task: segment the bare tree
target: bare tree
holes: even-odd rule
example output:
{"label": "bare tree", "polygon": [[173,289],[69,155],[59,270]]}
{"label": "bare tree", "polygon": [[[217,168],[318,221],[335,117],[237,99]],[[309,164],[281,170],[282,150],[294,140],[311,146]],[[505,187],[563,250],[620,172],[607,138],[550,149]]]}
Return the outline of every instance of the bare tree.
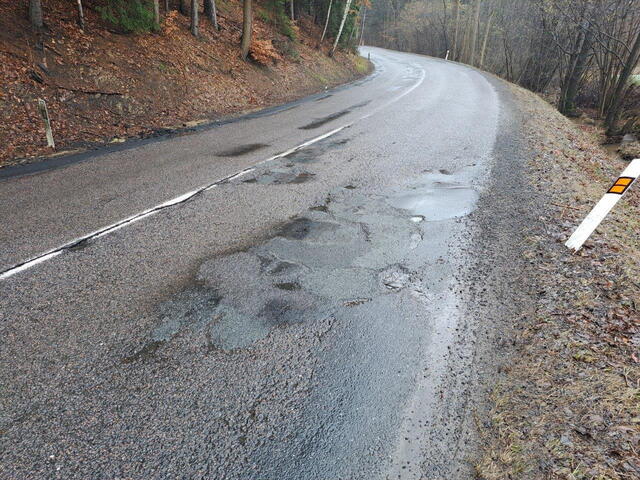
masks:
{"label": "bare tree", "polygon": [[210,21],[216,29],[219,29],[217,18],[217,12],[215,0],[204,0],[204,11],[205,15]]}
{"label": "bare tree", "polygon": [[454,0],[454,13],[453,15],[455,19],[454,22],[454,32],[453,55],[453,59],[456,60],[458,59],[458,36],[459,32],[460,14],[460,0]]}
{"label": "bare tree", "polygon": [[78,23],[81,30],[85,30],[85,23],[83,9],[82,0],[77,0],[78,18]]}
{"label": "bare tree", "polygon": [[631,75],[638,64],[640,60],[640,30],[636,37],[620,75],[618,79],[612,101],[606,117],[605,123],[608,135],[614,135],[618,133],[618,124],[620,120],[622,104],[629,87],[629,82]]}
{"label": "bare tree", "polygon": [[241,54],[243,59],[246,60],[248,57],[250,49],[252,33],[252,0],[243,0],[243,23],[241,45]]}
{"label": "bare tree", "polygon": [[199,7],[198,0],[191,0],[191,33],[197,37],[199,33]]}
{"label": "bare tree", "polygon": [[475,11],[472,28],[471,29],[471,34],[470,59],[469,63],[472,65],[476,65],[476,54],[478,35],[481,4],[481,0],[475,0]]}
{"label": "bare tree", "polygon": [[327,13],[326,20],[324,26],[324,27],[320,41],[321,43],[324,39],[325,35],[326,34],[330,16],[333,0],[330,0]]}
{"label": "bare tree", "polygon": [[346,0],[345,7],[341,22],[330,54],[333,55],[338,45],[344,26],[347,18],[352,0]]}
{"label": "bare tree", "polygon": [[154,22],[157,28],[160,24],[160,11],[159,0],[153,0]]}
{"label": "bare tree", "polygon": [[32,26],[36,28],[43,28],[43,16],[42,11],[41,0],[29,0],[29,16]]}

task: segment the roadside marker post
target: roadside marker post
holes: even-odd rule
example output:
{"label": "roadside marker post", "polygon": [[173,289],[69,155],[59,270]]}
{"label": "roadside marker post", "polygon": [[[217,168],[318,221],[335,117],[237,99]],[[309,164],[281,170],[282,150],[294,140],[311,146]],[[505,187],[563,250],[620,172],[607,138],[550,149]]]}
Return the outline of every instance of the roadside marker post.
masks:
{"label": "roadside marker post", "polygon": [[55,150],[55,144],[52,131],[50,120],[46,103],[43,99],[38,99],[38,108],[41,115],[43,119],[45,126],[46,140],[47,138],[47,145]]}
{"label": "roadside marker post", "polygon": [[577,252],[621,198],[640,175],[640,159],[636,159],[631,162],[592,210],[578,227],[565,244],[569,248]]}

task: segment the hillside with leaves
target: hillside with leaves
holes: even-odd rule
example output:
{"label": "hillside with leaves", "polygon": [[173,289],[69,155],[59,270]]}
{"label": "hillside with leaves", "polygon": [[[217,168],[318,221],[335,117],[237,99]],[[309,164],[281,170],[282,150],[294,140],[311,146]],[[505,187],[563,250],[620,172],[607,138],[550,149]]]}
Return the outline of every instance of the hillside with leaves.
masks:
{"label": "hillside with leaves", "polygon": [[[250,52],[245,62],[240,53],[243,17],[242,3],[234,0],[217,1],[216,26],[209,20],[200,2],[197,36],[193,35],[190,6],[182,2],[161,2],[160,23],[154,24],[151,2],[83,1],[84,28],[80,28],[75,0],[42,0],[43,27],[35,29],[29,22],[29,1],[0,0],[0,140],[3,144],[0,165],[27,162],[36,157],[113,142],[120,142],[127,138],[151,136],[288,101],[353,79],[368,72],[369,65],[354,53],[354,31],[346,31],[334,55],[329,56],[339,23],[332,14],[324,41],[320,42],[326,14],[314,3],[296,5],[295,21],[289,17],[283,1],[275,0],[254,3]],[[57,149],[47,147],[43,121],[38,110],[38,99],[46,101]],[[353,30],[357,11],[352,9],[348,27]],[[143,9],[131,11],[114,8],[124,4]]]}

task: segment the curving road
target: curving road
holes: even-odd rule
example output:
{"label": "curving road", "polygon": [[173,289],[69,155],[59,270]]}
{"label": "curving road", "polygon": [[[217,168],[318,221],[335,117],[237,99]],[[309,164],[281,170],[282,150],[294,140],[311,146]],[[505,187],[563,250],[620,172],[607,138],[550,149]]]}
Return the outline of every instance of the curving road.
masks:
{"label": "curving road", "polygon": [[365,47],[376,67],[374,74],[353,84],[258,114],[202,128],[182,136],[128,144],[109,150],[75,156],[33,174],[27,169],[4,170],[0,182],[0,446],[0,478],[148,479],[153,478],[279,479],[469,478],[468,416],[475,361],[475,320],[464,292],[483,279],[467,275],[477,239],[483,199],[497,180],[515,168],[509,148],[496,145],[517,141],[518,133],[509,128],[510,97],[499,82],[453,62]]}

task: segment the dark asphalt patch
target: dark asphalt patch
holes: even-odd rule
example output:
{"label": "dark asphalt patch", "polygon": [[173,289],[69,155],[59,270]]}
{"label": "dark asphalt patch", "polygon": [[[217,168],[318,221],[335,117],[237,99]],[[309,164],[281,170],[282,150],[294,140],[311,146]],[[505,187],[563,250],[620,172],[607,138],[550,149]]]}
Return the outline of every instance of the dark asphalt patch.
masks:
{"label": "dark asphalt patch", "polygon": [[337,112],[325,117],[317,119],[314,121],[306,125],[298,128],[304,130],[309,130],[318,128],[351,112],[352,111],[347,109],[339,112]]}
{"label": "dark asphalt patch", "polygon": [[303,217],[301,218],[297,218],[291,222],[284,225],[278,232],[278,236],[289,239],[296,240],[302,240],[310,236],[318,235],[327,232],[332,232],[338,229],[338,225],[331,223],[312,220],[308,218]]}
{"label": "dark asphalt patch", "polygon": [[231,157],[243,155],[265,148],[269,146],[268,144],[258,143],[253,143],[235,147],[231,149],[217,153],[216,156],[225,157]]}
{"label": "dark asphalt patch", "polygon": [[295,184],[301,184],[312,180],[316,175],[305,171],[285,171],[269,170],[254,177],[242,181],[242,183],[251,184],[272,185]]}

